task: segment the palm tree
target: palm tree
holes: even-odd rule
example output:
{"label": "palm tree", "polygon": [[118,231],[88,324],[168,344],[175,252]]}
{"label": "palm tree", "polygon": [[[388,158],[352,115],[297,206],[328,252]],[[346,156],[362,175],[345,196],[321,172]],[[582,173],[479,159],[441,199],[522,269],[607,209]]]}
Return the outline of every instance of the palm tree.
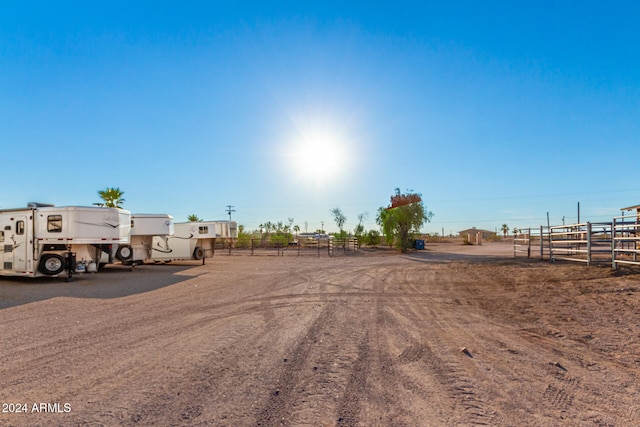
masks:
{"label": "palm tree", "polygon": [[112,207],[118,208],[122,208],[122,203],[126,200],[122,198],[124,192],[116,187],[108,187],[104,190],[98,191],[98,195],[101,197],[104,202],[103,206],[114,208]]}
{"label": "palm tree", "polygon": [[187,219],[190,222],[201,222],[202,220],[196,214],[192,214],[188,216]]}
{"label": "palm tree", "polygon": [[509,230],[509,228],[507,224],[503,224],[501,228],[501,229],[503,233],[504,238],[506,238],[507,234],[507,233]]}

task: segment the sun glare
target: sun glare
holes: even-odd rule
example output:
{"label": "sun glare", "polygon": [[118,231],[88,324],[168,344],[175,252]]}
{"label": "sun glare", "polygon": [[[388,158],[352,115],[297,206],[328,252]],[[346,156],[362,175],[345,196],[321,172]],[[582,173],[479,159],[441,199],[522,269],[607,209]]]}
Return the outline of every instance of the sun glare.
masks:
{"label": "sun glare", "polygon": [[317,135],[313,137],[298,141],[293,149],[293,162],[300,178],[306,181],[312,181],[318,184],[323,184],[333,180],[340,175],[344,159],[345,153],[342,145],[333,137],[325,135]]}

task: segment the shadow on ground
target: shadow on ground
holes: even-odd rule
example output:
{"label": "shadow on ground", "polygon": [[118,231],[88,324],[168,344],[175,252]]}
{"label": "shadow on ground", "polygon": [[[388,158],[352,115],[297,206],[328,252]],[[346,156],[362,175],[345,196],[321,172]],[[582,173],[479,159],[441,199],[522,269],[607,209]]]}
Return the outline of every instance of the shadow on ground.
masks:
{"label": "shadow on ground", "polygon": [[0,310],[6,308],[59,297],[86,298],[97,298],[104,299],[117,298],[155,290],[187,280],[198,274],[192,274],[180,273],[198,266],[196,265],[162,264],[160,265],[142,265],[134,268],[119,266],[109,266],[95,274],[86,273],[73,276],[72,281],[67,281],[65,277],[40,277],[36,278],[16,277],[0,277]]}

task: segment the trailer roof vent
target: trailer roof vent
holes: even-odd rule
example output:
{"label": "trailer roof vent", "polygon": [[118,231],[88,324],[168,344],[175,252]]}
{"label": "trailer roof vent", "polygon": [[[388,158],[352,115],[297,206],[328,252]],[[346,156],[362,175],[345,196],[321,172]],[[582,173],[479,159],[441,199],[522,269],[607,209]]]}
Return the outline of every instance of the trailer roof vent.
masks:
{"label": "trailer roof vent", "polygon": [[56,205],[43,203],[35,202],[29,202],[27,206],[29,208],[48,207],[53,207]]}

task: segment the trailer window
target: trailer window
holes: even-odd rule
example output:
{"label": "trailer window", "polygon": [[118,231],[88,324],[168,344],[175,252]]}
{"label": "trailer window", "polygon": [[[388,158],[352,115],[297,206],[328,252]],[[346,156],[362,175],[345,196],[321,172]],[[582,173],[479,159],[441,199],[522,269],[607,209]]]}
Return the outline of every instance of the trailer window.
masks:
{"label": "trailer window", "polygon": [[25,222],[22,220],[20,220],[16,222],[16,234],[21,235],[23,235],[25,231]]}
{"label": "trailer window", "polygon": [[208,226],[199,226],[199,234],[208,234]]}
{"label": "trailer window", "polygon": [[0,243],[4,242],[5,238],[4,240],[4,231],[0,231]]}
{"label": "trailer window", "polygon": [[55,233],[62,232],[62,216],[60,215],[49,215],[47,218],[47,231]]}

